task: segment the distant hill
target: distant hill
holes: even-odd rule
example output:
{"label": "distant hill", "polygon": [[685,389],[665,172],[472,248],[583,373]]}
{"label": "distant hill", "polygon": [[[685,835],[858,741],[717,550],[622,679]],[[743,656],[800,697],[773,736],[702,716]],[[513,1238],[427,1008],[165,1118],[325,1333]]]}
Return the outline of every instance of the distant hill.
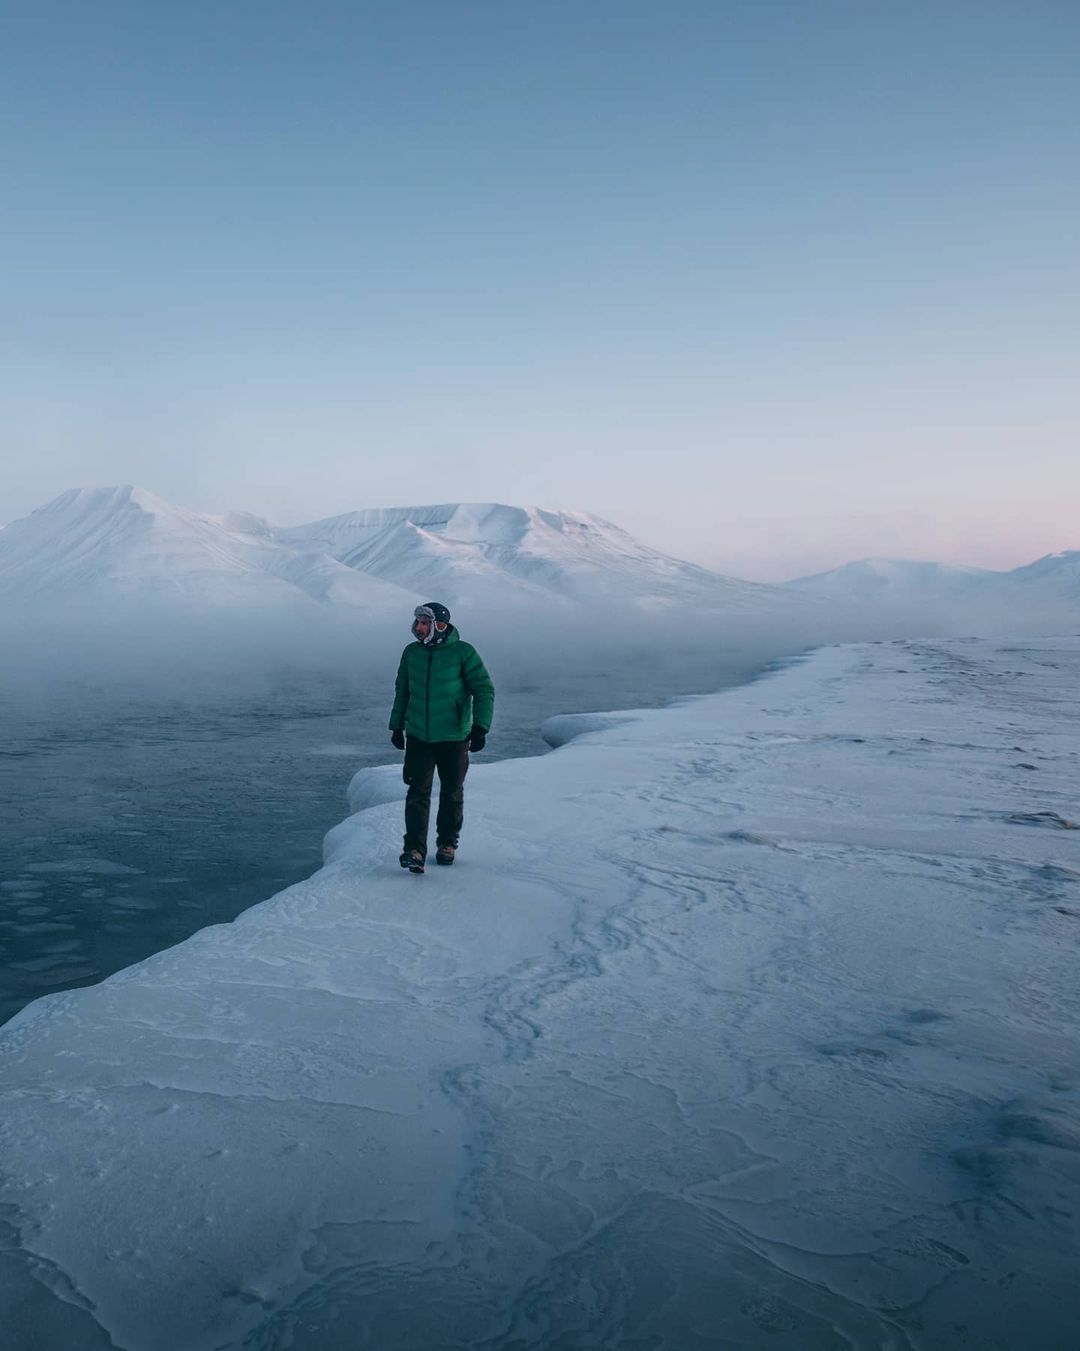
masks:
{"label": "distant hill", "polygon": [[1071,550],[1046,556],[1006,574],[1023,593],[1030,589],[1044,595],[1053,595],[1064,601],[1080,604],[1080,550]]}
{"label": "distant hill", "polygon": [[875,613],[936,616],[942,622],[965,623],[980,631],[1000,631],[1009,625],[1024,627],[1080,623],[1080,551],[1066,551],[1006,572],[928,562],[873,558],[850,563],[819,574],[798,578],[786,584],[788,588],[843,604],[870,607]]}
{"label": "distant hill", "polygon": [[977,589],[981,581],[1000,575],[983,569],[930,562],[877,558],[869,558],[848,563],[828,571],[796,579],[785,584],[793,588],[830,596],[836,599],[872,600],[884,597],[907,600],[953,600]]}

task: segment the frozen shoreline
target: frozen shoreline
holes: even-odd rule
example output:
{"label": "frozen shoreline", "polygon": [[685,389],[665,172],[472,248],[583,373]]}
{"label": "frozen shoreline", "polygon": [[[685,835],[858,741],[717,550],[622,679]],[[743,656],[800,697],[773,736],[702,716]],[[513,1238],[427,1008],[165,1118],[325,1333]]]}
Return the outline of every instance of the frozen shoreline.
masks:
{"label": "frozen shoreline", "polygon": [[555,754],[474,767],[460,864],[414,879],[397,869],[399,768],[362,771],[351,788],[355,815],[327,835],[325,868],[307,881],[101,984],[33,1004],[0,1034],[6,1056],[0,1193],[12,1235],[0,1271],[0,1306],[42,1325],[27,1271],[68,1303],[39,1347],[92,1346],[95,1324],[132,1351],[196,1347],[425,1348],[484,1345],[866,1347],[1061,1346],[1080,1319],[1075,1283],[1080,1192],[1080,1007],[1074,974],[1080,915],[1080,743],[1074,706],[1080,642],[896,642],[823,649],[747,685],[657,710],[551,719]]}
{"label": "frozen shoreline", "polygon": [[[394,667],[371,653],[368,664],[345,675],[317,671],[302,680],[278,669],[216,683],[214,689],[194,682],[183,700],[168,693],[169,683],[138,696],[101,685],[45,687],[34,698],[17,696],[14,682],[0,678],[0,778],[0,982],[0,1026],[34,998],[98,982],[304,880],[320,866],[325,831],[343,814],[346,750],[356,767],[383,764],[392,754],[385,729]],[[654,706],[682,691],[728,687],[751,677],[770,653],[742,643],[715,653],[688,647],[656,664],[616,663],[609,671],[545,666],[539,650],[510,652],[483,647],[499,674],[500,698],[497,732],[481,762],[547,753],[539,728],[546,716],[571,708]],[[134,870],[105,877],[100,862]]]}

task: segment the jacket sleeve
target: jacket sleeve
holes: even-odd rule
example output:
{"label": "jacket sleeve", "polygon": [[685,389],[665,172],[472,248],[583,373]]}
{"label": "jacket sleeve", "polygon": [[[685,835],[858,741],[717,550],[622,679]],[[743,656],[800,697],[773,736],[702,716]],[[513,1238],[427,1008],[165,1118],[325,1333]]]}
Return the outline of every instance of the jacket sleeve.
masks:
{"label": "jacket sleeve", "polygon": [[395,682],[395,696],[389,722],[389,731],[404,731],[409,695],[409,683],[408,668],[405,651],[400,660]]}
{"label": "jacket sleeve", "polygon": [[465,687],[474,700],[473,719],[474,724],[489,730],[493,720],[495,692],[492,680],[481,658],[474,648],[470,646],[461,666]]}

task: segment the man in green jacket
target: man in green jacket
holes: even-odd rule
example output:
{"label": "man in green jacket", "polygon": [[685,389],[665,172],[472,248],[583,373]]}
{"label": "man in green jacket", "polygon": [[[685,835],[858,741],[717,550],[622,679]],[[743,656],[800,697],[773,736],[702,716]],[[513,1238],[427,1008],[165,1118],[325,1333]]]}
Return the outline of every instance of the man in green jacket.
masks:
{"label": "man in green jacket", "polygon": [[403,776],[408,788],[405,809],[405,837],[399,864],[413,873],[424,873],[433,778],[438,770],[440,790],[436,827],[436,862],[442,865],[453,864],[463,819],[463,785],[469,763],[469,751],[482,751],[493,717],[495,687],[476,649],[461,639],[446,607],[431,601],[416,608],[412,630],[415,639],[402,653],[395,684],[395,697],[389,724],[392,745],[405,752]]}

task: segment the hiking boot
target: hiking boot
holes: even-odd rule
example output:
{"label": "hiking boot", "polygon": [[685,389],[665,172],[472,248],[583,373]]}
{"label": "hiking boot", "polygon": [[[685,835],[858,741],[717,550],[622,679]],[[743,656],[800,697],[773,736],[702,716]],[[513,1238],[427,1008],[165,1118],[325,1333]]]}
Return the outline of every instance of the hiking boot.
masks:
{"label": "hiking boot", "polygon": [[454,864],[456,849],[456,844],[441,844],[437,846],[436,856],[436,861],[438,865],[448,866]]}
{"label": "hiking boot", "polygon": [[416,874],[423,874],[425,870],[425,862],[424,857],[420,851],[415,849],[403,851],[399,858],[400,866]]}

